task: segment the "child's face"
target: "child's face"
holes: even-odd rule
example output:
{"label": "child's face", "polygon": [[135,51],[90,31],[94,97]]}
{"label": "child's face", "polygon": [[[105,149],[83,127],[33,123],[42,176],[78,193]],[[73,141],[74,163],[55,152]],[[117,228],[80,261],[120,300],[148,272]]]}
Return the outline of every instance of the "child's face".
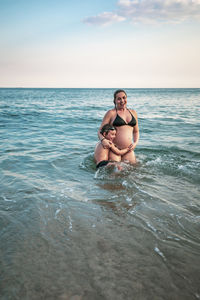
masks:
{"label": "child's face", "polygon": [[105,136],[105,138],[111,141],[113,141],[115,139],[116,135],[116,130],[110,130]]}

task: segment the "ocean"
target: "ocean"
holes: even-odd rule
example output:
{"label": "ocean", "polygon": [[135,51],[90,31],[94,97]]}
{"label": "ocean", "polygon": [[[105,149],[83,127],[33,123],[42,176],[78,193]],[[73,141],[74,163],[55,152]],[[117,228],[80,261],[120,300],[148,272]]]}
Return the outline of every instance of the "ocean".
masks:
{"label": "ocean", "polygon": [[126,89],[128,96],[128,108],[137,110],[140,133],[140,140],[135,152],[138,164],[134,166],[123,164],[121,172],[104,168],[97,171],[93,160],[94,148],[97,142],[97,132],[105,112],[113,107],[113,89],[2,89],[0,91],[0,287],[0,300],[17,299],[77,300],[168,299],[200,299],[200,130],[200,89]]}

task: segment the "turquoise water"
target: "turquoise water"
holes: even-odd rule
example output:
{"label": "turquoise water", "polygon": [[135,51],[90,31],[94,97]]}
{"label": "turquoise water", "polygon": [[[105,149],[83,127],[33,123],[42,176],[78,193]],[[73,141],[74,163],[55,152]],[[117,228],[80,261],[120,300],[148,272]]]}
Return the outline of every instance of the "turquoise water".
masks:
{"label": "turquoise water", "polygon": [[4,300],[11,299],[56,299],[63,300],[92,299],[199,299],[200,257],[200,134],[200,89],[127,89],[128,99],[128,107],[136,110],[139,118],[140,140],[135,152],[139,162],[137,166],[124,165],[122,172],[113,172],[103,169],[96,172],[93,156],[94,147],[97,141],[97,131],[105,112],[113,106],[113,89],[0,89],[0,149],[1,153],[0,170],[0,298]]}

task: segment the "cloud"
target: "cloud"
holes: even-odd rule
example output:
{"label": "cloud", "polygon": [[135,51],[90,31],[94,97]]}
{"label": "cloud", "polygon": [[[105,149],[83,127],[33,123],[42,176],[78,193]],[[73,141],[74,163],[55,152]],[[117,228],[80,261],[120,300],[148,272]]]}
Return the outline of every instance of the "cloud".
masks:
{"label": "cloud", "polygon": [[200,0],[119,0],[117,4],[119,8],[114,12],[105,12],[97,16],[91,17],[84,20],[85,23],[95,25],[107,25],[121,21],[128,20],[134,23],[147,23],[147,24],[164,22],[162,23],[180,23],[185,21],[190,20],[200,21]]}
{"label": "cloud", "polygon": [[139,0],[120,0],[118,3],[120,15],[136,23],[149,23],[156,22],[178,23],[183,22],[187,20],[192,19],[200,20],[200,0],[143,0],[137,1]]}
{"label": "cloud", "polygon": [[104,26],[109,25],[113,23],[117,23],[125,20],[125,17],[121,16],[118,15],[118,14],[110,12],[105,12],[96,16],[90,17],[89,17],[83,20],[84,23],[91,25],[100,25]]}

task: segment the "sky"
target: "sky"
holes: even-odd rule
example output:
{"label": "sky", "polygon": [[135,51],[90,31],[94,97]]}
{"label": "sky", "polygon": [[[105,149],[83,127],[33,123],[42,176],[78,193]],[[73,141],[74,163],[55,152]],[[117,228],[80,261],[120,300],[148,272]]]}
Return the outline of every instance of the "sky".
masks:
{"label": "sky", "polygon": [[65,88],[200,88],[200,0],[53,0],[0,0],[0,87],[32,87]]}

